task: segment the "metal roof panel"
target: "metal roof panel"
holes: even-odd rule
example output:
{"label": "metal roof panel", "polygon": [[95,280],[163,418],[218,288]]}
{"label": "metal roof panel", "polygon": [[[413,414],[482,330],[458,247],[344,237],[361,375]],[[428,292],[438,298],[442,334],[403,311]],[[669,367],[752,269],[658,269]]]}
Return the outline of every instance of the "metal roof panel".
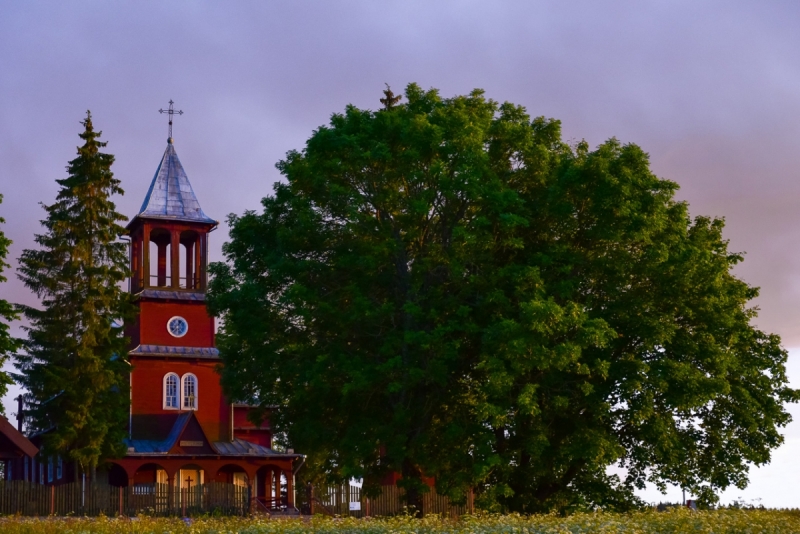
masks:
{"label": "metal roof panel", "polygon": [[201,208],[182,165],[175,150],[174,145],[170,139],[141,208],[137,217],[144,217],[167,218],[176,220],[217,224],[217,222],[206,215]]}

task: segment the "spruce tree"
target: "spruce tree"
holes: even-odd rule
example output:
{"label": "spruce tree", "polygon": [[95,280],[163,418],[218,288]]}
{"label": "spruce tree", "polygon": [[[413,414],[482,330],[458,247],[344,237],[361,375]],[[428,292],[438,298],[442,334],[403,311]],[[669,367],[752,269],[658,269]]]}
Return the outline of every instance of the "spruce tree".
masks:
{"label": "spruce tree", "polygon": [[[18,317],[12,305],[4,299],[0,299],[0,366],[4,366],[6,362],[17,346],[17,344],[9,332],[9,327],[7,323]],[[6,237],[4,233],[0,229],[0,283],[4,282],[8,279],[1,274],[9,265],[5,262],[8,252],[8,247],[11,245],[12,241]],[[13,382],[7,372],[0,371],[0,399],[6,394],[8,386]],[[5,414],[4,407],[0,403],[0,414]],[[4,219],[0,216],[0,223],[5,223]],[[0,205],[2,202],[4,196],[0,195]]]}
{"label": "spruce tree", "polygon": [[67,166],[68,177],[57,181],[61,188],[53,205],[43,205],[47,215],[42,222],[45,231],[34,238],[40,248],[24,250],[20,260],[19,277],[41,300],[41,307],[20,307],[29,322],[23,353],[17,356],[20,383],[28,390],[26,418],[30,432],[44,432],[44,452],[48,455],[60,454],[77,462],[84,472],[91,471],[104,459],[122,454],[129,399],[128,388],[128,365],[124,357],[127,343],[120,323],[130,317],[132,308],[127,294],[120,286],[128,274],[125,243],[119,240],[126,230],[119,224],[127,218],[117,212],[111,196],[124,193],[110,169],[115,157],[99,152],[107,143],[98,140],[102,133],[93,130],[91,113],[87,112],[77,157]]}

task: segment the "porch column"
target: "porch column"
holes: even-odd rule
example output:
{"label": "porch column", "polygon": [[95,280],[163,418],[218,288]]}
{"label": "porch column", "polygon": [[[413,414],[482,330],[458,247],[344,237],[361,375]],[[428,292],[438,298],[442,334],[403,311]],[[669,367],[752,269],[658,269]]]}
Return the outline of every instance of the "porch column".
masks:
{"label": "porch column", "polygon": [[283,472],[286,478],[287,500],[288,507],[293,508],[295,500],[294,491],[294,475],[291,469]]}
{"label": "porch column", "polygon": [[175,503],[174,487],[175,475],[174,473],[170,474],[168,471],[167,476],[167,508],[170,513],[174,509]]}
{"label": "porch column", "polygon": [[272,507],[273,491],[273,472],[271,468],[265,470],[265,478],[264,482],[265,486],[265,498],[270,508]]}

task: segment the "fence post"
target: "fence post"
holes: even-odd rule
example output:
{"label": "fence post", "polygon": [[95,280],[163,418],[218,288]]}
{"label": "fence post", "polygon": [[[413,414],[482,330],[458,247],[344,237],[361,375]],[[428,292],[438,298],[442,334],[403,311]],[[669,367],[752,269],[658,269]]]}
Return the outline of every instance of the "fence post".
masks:
{"label": "fence post", "polygon": [[51,485],[50,488],[50,515],[55,515],[55,485]]}
{"label": "fence post", "polygon": [[468,496],[468,513],[471,515],[475,514],[474,513],[474,490],[471,486],[469,489]]}

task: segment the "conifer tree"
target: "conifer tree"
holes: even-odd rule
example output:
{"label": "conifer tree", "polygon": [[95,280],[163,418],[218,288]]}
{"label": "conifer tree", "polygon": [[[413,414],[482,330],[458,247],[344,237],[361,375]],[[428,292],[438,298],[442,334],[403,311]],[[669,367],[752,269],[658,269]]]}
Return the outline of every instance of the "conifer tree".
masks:
{"label": "conifer tree", "polygon": [[19,277],[41,300],[41,307],[20,307],[29,322],[23,354],[18,355],[16,365],[20,382],[29,392],[26,399],[26,418],[30,431],[44,431],[44,452],[49,455],[60,454],[77,462],[84,472],[92,472],[102,459],[122,454],[128,405],[128,365],[124,357],[127,343],[120,322],[129,318],[132,310],[128,295],[120,286],[128,274],[125,244],[119,240],[125,229],[119,224],[127,218],[117,212],[111,196],[124,193],[110,169],[115,157],[99,152],[107,143],[98,140],[102,133],[93,130],[91,113],[87,112],[77,156],[67,167],[69,177],[56,181],[61,187],[54,204],[43,206],[48,217],[42,221],[45,231],[34,239],[40,248],[24,250],[20,260]]}
{"label": "conifer tree", "polygon": [[[17,314],[11,304],[4,299],[0,299],[0,366],[4,365],[17,346],[17,344],[9,332],[9,327],[7,322],[17,318]],[[8,279],[1,274],[9,265],[4,261],[8,253],[8,248],[12,241],[6,237],[4,233],[0,229],[0,283],[4,282]],[[0,399],[7,393],[7,387],[13,382],[8,374],[4,371],[0,371]],[[0,404],[0,415],[5,413],[2,404]],[[5,223],[4,219],[0,216],[0,223]],[[2,202],[4,196],[0,195],[0,205]]]}

